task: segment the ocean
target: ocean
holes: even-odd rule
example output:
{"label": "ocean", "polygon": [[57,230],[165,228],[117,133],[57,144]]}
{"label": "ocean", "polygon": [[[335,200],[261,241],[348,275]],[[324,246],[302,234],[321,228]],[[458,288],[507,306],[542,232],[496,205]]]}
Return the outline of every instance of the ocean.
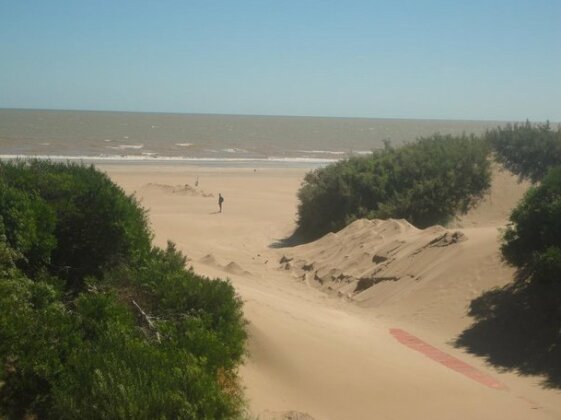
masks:
{"label": "ocean", "polygon": [[382,147],[385,141],[397,146],[437,132],[443,134],[482,133],[505,122],[436,120],[260,116],[181,114],[81,111],[22,110],[0,109],[0,158],[32,157],[62,160],[80,160],[88,162],[171,162],[175,163],[244,166],[318,166],[351,156],[367,154]]}

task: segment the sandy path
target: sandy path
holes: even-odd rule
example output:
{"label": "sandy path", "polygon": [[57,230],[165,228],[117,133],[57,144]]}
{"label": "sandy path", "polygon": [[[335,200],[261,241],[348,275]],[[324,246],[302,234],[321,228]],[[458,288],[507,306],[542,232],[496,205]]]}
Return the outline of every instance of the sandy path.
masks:
{"label": "sandy path", "polygon": [[[287,235],[292,230],[297,201],[295,195],[304,170],[240,170],[163,166],[104,166],[114,180],[130,192],[136,191],[144,206],[150,209],[150,219],[159,245],[171,238],[190,257],[196,271],[214,277],[230,278],[245,302],[245,315],[249,322],[249,358],[240,371],[252,412],[262,418],[270,418],[292,409],[318,419],[561,419],[561,397],[557,391],[545,390],[536,385],[537,379],[498,373],[481,361],[448,345],[453,338],[452,331],[460,331],[467,321],[457,316],[466,310],[452,311],[441,324],[437,318],[446,297],[466,293],[461,287],[443,284],[437,306],[429,290],[422,290],[401,305],[396,301],[385,310],[359,306],[327,295],[294,278],[288,271],[280,270],[278,261],[283,251],[268,246]],[[484,386],[403,345],[390,334],[391,328],[401,328],[504,383],[508,389],[498,390]],[[192,187],[198,174],[199,190],[215,196],[194,195],[175,187],[189,183]],[[216,215],[218,192],[225,196],[224,213]],[[427,311],[416,314],[409,308],[414,302],[418,311],[427,303]],[[448,286],[455,290],[446,295]]]}

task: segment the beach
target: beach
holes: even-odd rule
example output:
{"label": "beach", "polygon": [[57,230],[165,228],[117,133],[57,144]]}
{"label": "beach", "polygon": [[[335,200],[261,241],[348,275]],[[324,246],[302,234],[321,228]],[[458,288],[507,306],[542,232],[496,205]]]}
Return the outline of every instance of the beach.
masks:
{"label": "beach", "polygon": [[[128,193],[134,193],[146,209],[158,246],[174,241],[198,274],[230,280],[243,301],[249,336],[248,355],[240,373],[251,415],[264,419],[453,419],[553,419],[561,417],[561,392],[543,387],[540,378],[501,371],[452,344],[456,337],[474,321],[467,314],[469,303],[483,292],[511,282],[515,270],[504,265],[499,254],[499,228],[505,224],[509,213],[528,185],[518,183],[514,176],[496,170],[489,197],[468,215],[455,221],[449,228],[438,227],[419,230],[402,221],[357,222],[341,232],[327,236],[311,244],[287,247],[284,241],[294,230],[298,200],[297,192],[307,168],[243,168],[176,165],[109,164],[97,165]],[[376,258],[385,258],[381,283],[359,286],[361,273],[369,271]],[[225,197],[222,214],[218,207],[218,193]]]}
{"label": "beach", "polygon": [[0,27],[4,36],[0,78],[0,419],[375,420],[561,420],[561,24],[561,1],[507,2],[424,2],[188,1],[51,2],[32,0],[0,4]]}

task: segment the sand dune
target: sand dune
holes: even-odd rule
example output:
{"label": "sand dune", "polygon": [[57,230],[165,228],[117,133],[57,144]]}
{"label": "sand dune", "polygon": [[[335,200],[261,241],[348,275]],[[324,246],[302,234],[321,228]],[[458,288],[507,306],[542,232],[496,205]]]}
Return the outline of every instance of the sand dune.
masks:
{"label": "sand dune", "polygon": [[235,262],[231,260],[227,265],[223,265],[218,262],[216,258],[213,254],[208,254],[199,260],[203,264],[225,271],[226,273],[238,275],[243,276],[251,275],[251,273],[245,269]]}
{"label": "sand dune", "polygon": [[336,292],[340,296],[363,302],[368,300],[368,296],[377,295],[379,291],[370,289],[384,282],[420,282],[424,277],[429,277],[432,267],[443,263],[457,254],[459,244],[467,240],[466,234],[459,231],[449,231],[439,226],[421,230],[417,229],[406,221],[390,219],[388,220],[358,220],[337,233],[327,235],[313,243],[292,248],[279,261],[282,269],[291,271],[299,278],[324,290]]}
{"label": "sand dune", "polygon": [[201,263],[206,264],[212,266],[216,266],[216,267],[220,266],[217,261],[213,254],[208,254],[203,257],[200,260]]}
{"label": "sand dune", "polygon": [[[244,310],[248,323],[250,355],[240,372],[252,414],[263,419],[556,419],[561,418],[561,394],[557,391],[538,386],[539,379],[501,372],[449,344],[472,320],[466,313],[470,301],[485,291],[512,281],[513,270],[500,262],[498,227],[504,225],[510,209],[521,196],[525,187],[509,174],[496,172],[491,193],[482,205],[447,228],[436,226],[421,231],[402,220],[375,221],[359,220],[338,233],[330,234],[313,243],[278,250],[279,241],[292,233],[297,202],[295,194],[305,171],[299,170],[254,170],[166,166],[106,166],[111,176],[129,192],[137,191],[144,205],[148,207],[157,242],[163,245],[170,238],[192,259],[195,270],[211,277],[229,278],[244,301]],[[225,195],[224,213],[217,213],[216,201],[154,189],[142,190],[147,183],[178,185],[199,175],[206,191]],[[496,388],[484,384],[502,384]]]}
{"label": "sand dune", "polygon": [[213,193],[207,193],[199,188],[190,186],[189,184],[181,185],[172,185],[153,183],[149,183],[141,187],[141,191],[144,192],[152,190],[164,193],[195,196],[206,197],[214,197]]}
{"label": "sand dune", "polygon": [[487,227],[491,226],[495,227],[504,225],[513,209],[531,185],[529,181],[522,181],[498,164],[493,164],[493,179],[490,190],[481,202],[474,208],[464,215],[460,215],[449,225],[455,227]]}
{"label": "sand dune", "polygon": [[470,301],[483,291],[508,283],[512,279],[513,271],[502,264],[498,252],[499,231],[495,228],[447,229],[437,225],[420,231],[405,220],[358,220],[339,232],[330,234],[312,243],[286,249],[279,260],[279,269],[291,272],[298,279],[309,285],[354,302],[362,307],[375,308],[378,315],[390,315],[395,320],[415,322],[416,327],[429,326],[433,332],[458,333],[470,322],[465,316]]}
{"label": "sand dune", "polygon": [[243,269],[240,265],[233,261],[229,262],[224,268],[225,271],[231,274],[239,275],[243,275],[247,276],[252,274],[248,271]]}
{"label": "sand dune", "polygon": [[315,419],[306,413],[303,413],[291,410],[291,411],[280,412],[276,412],[266,411],[260,414],[259,420],[313,420]]}

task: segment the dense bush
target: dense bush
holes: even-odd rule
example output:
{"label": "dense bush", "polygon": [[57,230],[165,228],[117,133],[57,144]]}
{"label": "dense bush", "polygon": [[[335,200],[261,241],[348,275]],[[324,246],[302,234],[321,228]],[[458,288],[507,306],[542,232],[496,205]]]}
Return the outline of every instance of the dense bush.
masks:
{"label": "dense bush", "polygon": [[145,212],[106,176],[89,167],[34,161],[30,162],[0,163],[0,364],[0,417],[19,418],[26,416],[45,418],[185,418],[192,419],[237,417],[242,411],[243,402],[235,370],[243,357],[246,336],[240,301],[230,283],[201,277],[185,267],[185,257],[170,243],[165,250],[152,247]]}
{"label": "dense bush", "polygon": [[[0,180],[8,192],[15,189],[37,208],[34,215],[54,213],[54,223],[49,219],[49,226],[44,226],[45,221],[34,219],[47,237],[55,236],[56,245],[50,254],[49,264],[45,265],[49,272],[66,280],[69,287],[76,291],[82,290],[81,280],[89,275],[98,276],[108,267],[121,263],[129,264],[134,262],[148,253],[151,245],[151,235],[147,226],[145,212],[137,204],[133,197],[128,196],[105,175],[95,170],[93,166],[86,167],[81,165],[57,163],[36,160],[0,164]],[[29,231],[16,223],[8,223],[8,227],[14,226],[21,231]],[[17,206],[23,201],[23,197],[10,201]],[[34,210],[26,203],[27,213]],[[15,245],[8,236],[10,245]]]}
{"label": "dense bush", "polygon": [[532,124],[527,120],[524,124],[509,124],[503,128],[499,127],[487,132],[485,136],[494,149],[496,159],[508,169],[522,178],[527,178],[534,182],[538,181],[544,177],[550,168],[561,164],[561,125],[554,131],[549,123],[541,124]]}
{"label": "dense bush", "polygon": [[371,156],[351,158],[308,173],[299,191],[298,223],[297,232],[309,239],[316,238],[328,232],[337,231],[357,218],[404,218],[418,227],[426,227],[438,223],[444,223],[459,211],[465,211],[488,190],[490,179],[490,165],[487,158],[489,151],[486,141],[470,136],[436,135],[426,138],[420,138],[414,143],[395,149],[390,147],[374,152]]}
{"label": "dense bush", "polygon": [[0,234],[13,251],[18,253],[17,264],[29,274],[34,274],[40,269],[49,265],[51,254],[56,245],[56,239],[54,235],[55,221],[53,211],[43,200],[32,193],[6,185],[5,178],[0,176]]}
{"label": "dense bush", "polygon": [[[513,282],[503,287],[487,291],[471,302],[469,314],[476,321],[457,338],[457,344],[480,356],[486,357],[487,361],[504,369],[515,369],[518,374],[540,375],[545,381],[545,386],[561,388],[561,177],[561,166],[550,170],[539,186],[531,188],[511,214],[510,223],[504,232],[501,248],[506,261],[518,269]],[[541,167],[532,168],[532,162],[526,161],[523,167],[522,175],[531,174],[536,179],[541,177]]]}
{"label": "dense bush", "polygon": [[551,170],[538,187],[531,188],[520,203],[513,211],[510,217],[510,223],[504,234],[502,252],[506,260],[513,265],[521,269],[533,280],[547,283],[556,282],[561,284],[561,279],[559,275],[561,271],[561,166]]}

